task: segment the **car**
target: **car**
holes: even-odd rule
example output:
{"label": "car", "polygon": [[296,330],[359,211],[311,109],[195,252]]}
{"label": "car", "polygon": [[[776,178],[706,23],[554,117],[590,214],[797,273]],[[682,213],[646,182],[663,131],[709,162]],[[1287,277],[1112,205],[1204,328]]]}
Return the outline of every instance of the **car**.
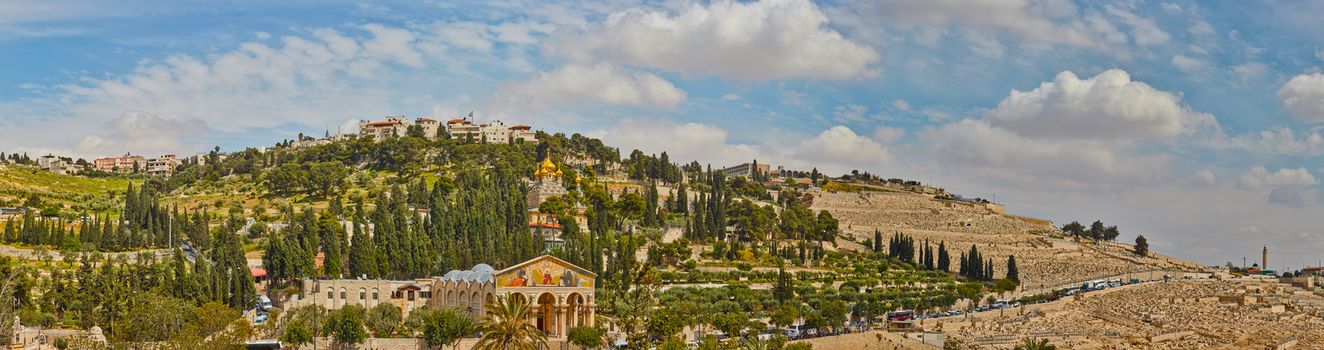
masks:
{"label": "car", "polygon": [[256,309],[263,312],[270,311],[273,306],[272,301],[266,295],[261,295],[256,298]]}

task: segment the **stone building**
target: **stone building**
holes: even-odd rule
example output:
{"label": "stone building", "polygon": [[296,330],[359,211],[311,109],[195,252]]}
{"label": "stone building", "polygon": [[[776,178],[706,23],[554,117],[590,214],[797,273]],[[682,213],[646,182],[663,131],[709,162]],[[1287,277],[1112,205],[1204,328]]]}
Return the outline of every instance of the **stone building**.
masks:
{"label": "stone building", "polygon": [[578,326],[593,326],[595,313],[595,274],[551,255],[544,255],[498,271],[486,264],[479,264],[468,270],[453,270],[442,276],[407,280],[378,280],[338,279],[326,280],[304,279],[302,293],[294,295],[287,303],[286,309],[307,305],[320,305],[331,310],[350,305],[358,305],[369,308],[385,303],[399,307],[406,318],[412,311],[422,308],[453,308],[461,310],[477,320],[486,316],[484,305],[498,297],[519,298],[531,303],[530,320],[552,340],[564,339],[569,329]]}
{"label": "stone building", "polygon": [[537,142],[536,132],[532,131],[530,126],[524,125],[507,126],[499,120],[484,124],[475,124],[467,119],[452,119],[447,122],[447,130],[453,139],[474,143],[506,144],[511,143],[528,143]]}
{"label": "stone building", "polygon": [[175,155],[171,154],[149,159],[148,158],[146,165],[146,171],[149,175],[156,176],[168,176],[172,175],[175,168],[179,166],[182,162]]}
{"label": "stone building", "polygon": [[100,171],[109,172],[116,172],[125,173],[134,172],[140,170],[146,166],[146,160],[141,156],[131,155],[127,153],[122,156],[101,158],[95,159],[93,163],[95,168]]}
{"label": "stone building", "polygon": [[360,120],[359,125],[359,137],[371,137],[375,141],[381,141],[391,137],[404,136],[407,134],[409,127],[414,126],[421,127],[425,138],[432,140],[436,138],[440,125],[436,120],[425,118],[417,118],[412,121],[402,115],[397,116],[388,116],[385,121],[376,122],[372,122],[365,120]]}
{"label": "stone building", "polygon": [[[542,213],[538,207],[549,198],[567,194],[563,180],[563,175],[557,166],[548,159],[544,159],[530,180],[526,182],[529,188],[526,199],[529,221],[529,228],[532,233],[543,238],[547,251],[563,247],[565,243],[563,236],[564,229],[563,224],[557,217],[549,213]],[[573,218],[580,232],[587,232],[587,220],[584,207],[576,203],[573,208]]]}

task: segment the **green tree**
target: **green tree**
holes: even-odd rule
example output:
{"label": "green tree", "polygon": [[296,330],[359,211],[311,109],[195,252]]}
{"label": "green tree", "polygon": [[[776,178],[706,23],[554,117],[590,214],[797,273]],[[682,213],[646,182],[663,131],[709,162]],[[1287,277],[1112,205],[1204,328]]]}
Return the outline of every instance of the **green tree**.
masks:
{"label": "green tree", "polygon": [[363,307],[355,305],[348,305],[330,313],[325,325],[326,332],[332,336],[334,342],[342,346],[352,346],[363,343],[368,335],[364,327],[364,317],[365,311]]}
{"label": "green tree", "polygon": [[369,329],[378,337],[384,337],[393,334],[399,327],[403,320],[402,313],[399,307],[388,303],[381,303],[369,310],[366,319],[366,323]]}
{"label": "green tree", "polygon": [[482,334],[474,348],[476,350],[538,349],[547,347],[546,337],[529,318],[530,310],[530,304],[523,298],[509,298],[502,296],[486,305],[487,319],[479,325],[478,329]]}
{"label": "green tree", "polygon": [[447,308],[427,311],[423,318],[422,333],[426,344],[431,347],[456,346],[461,339],[475,333],[476,326],[472,319],[465,314],[455,309]]}
{"label": "green tree", "polygon": [[1018,283],[1020,282],[1017,264],[1014,255],[1010,255],[1008,258],[1007,267],[1007,274],[1006,278],[1010,280],[1014,281]]}
{"label": "green tree", "polygon": [[581,348],[588,349],[598,349],[603,343],[605,332],[602,328],[582,326],[571,327],[567,334],[569,342]]}
{"label": "green tree", "polygon": [[309,344],[313,342],[313,336],[312,331],[307,328],[307,326],[301,323],[296,323],[284,328],[278,339],[284,344],[292,346],[296,349],[305,344]]}
{"label": "green tree", "polygon": [[1149,248],[1147,240],[1143,235],[1137,235],[1135,241],[1134,250],[1134,254],[1138,255],[1143,257],[1148,255]]}

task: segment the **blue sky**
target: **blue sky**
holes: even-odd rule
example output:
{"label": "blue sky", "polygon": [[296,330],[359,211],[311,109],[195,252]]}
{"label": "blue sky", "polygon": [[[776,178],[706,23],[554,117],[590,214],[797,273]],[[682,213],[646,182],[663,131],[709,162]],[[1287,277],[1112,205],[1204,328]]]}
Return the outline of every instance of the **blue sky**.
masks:
{"label": "blue sky", "polygon": [[935,183],[970,196],[994,197],[1015,212],[1061,221],[1101,219],[1121,227],[1127,240],[1144,233],[1159,251],[1212,264],[1255,255],[1262,244],[1270,247],[1272,268],[1314,266],[1324,245],[1319,176],[1324,145],[1324,29],[1318,21],[1324,2],[1224,1],[1120,1],[1116,2],[900,0],[811,2],[806,0],[611,2],[493,1],[475,5],[443,2],[181,2],[0,0],[0,127],[0,150],[91,157],[128,152],[193,154],[218,145],[227,150],[271,144],[302,132],[317,135],[351,121],[395,114],[448,118],[474,111],[479,119],[526,123],[545,130],[598,136],[626,150],[669,151],[672,158],[724,164],[758,158],[760,162],[839,173],[855,169]]}

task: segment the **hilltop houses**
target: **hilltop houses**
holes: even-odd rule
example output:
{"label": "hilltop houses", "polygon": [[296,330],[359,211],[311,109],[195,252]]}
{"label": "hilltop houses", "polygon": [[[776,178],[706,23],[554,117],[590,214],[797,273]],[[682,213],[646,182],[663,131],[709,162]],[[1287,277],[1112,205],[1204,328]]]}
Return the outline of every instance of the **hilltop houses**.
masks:
{"label": "hilltop houses", "polygon": [[147,165],[146,160],[143,156],[132,155],[128,153],[122,156],[101,158],[95,159],[93,163],[96,170],[107,172],[113,172],[126,173],[135,172],[143,169]]}
{"label": "hilltop houses", "polygon": [[531,143],[537,141],[536,132],[532,131],[530,126],[524,125],[517,125],[508,127],[502,122],[498,120],[483,124],[475,124],[467,119],[452,119],[447,122],[447,130],[452,138],[472,143],[506,144],[513,143]]}
{"label": "hilltop houses", "polygon": [[391,137],[400,136],[405,136],[411,126],[417,126],[422,128],[422,132],[425,137],[430,140],[436,139],[440,124],[435,120],[427,118],[418,118],[411,120],[402,115],[388,116],[385,121],[381,121],[373,122],[362,119],[359,123],[359,137],[370,137],[375,141],[381,141]]}
{"label": "hilltop houses", "polygon": [[130,173],[140,172],[155,176],[171,176],[176,168],[182,164],[182,160],[173,154],[168,154],[148,159],[138,155],[132,155],[128,153],[122,156],[100,158],[93,160],[93,169],[100,171],[107,172]]}
{"label": "hilltop houses", "polygon": [[180,166],[181,162],[174,154],[170,154],[152,158],[147,160],[146,172],[150,175],[155,176],[171,176],[176,167]]}
{"label": "hilltop houses", "polygon": [[37,158],[37,164],[39,169],[56,174],[67,175],[78,172],[81,169],[73,163],[70,158],[53,156],[55,155],[48,154],[44,156]]}

